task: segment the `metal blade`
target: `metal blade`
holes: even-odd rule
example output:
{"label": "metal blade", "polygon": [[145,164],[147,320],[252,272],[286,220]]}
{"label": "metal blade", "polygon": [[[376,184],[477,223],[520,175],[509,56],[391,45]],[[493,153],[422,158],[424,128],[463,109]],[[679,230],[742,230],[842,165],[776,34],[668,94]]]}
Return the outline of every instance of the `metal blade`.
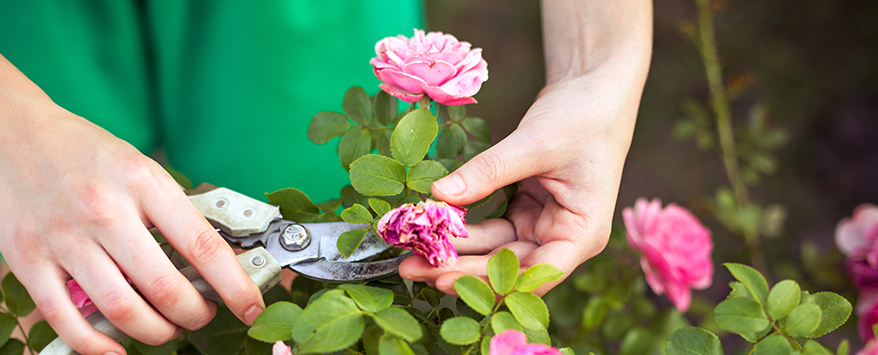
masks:
{"label": "metal blade", "polygon": [[330,282],[349,282],[366,281],[383,277],[397,272],[400,263],[406,258],[413,254],[410,253],[390,259],[373,262],[354,263],[344,262],[328,262],[324,261],[304,262],[290,267],[296,272],[306,277],[318,280]]}
{"label": "metal blade", "polygon": [[344,222],[331,222],[327,223],[303,223],[302,225],[306,227],[314,239],[318,239],[320,243],[319,256],[330,262],[348,262],[361,260],[375,256],[391,248],[391,246],[380,238],[371,229],[366,235],[362,243],[359,247],[350,257],[346,258],[339,253],[337,246],[338,240],[342,233],[349,231],[366,228],[367,224],[356,224]]}

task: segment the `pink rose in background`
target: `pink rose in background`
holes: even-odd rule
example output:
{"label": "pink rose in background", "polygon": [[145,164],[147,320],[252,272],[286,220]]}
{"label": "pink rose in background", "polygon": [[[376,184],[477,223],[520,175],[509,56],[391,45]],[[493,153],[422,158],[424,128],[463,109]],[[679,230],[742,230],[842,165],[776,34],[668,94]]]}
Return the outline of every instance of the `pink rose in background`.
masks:
{"label": "pink rose in background", "polygon": [[[859,300],[856,310],[858,317],[858,328],[860,336],[863,342],[876,343],[869,340],[874,338],[872,326],[878,322],[878,278],[878,206],[871,204],[861,204],[855,208],[852,217],[842,219],[838,224],[835,231],[835,239],[838,249],[848,257],[846,263],[848,274],[860,292]],[[871,345],[872,353],[878,354],[878,346]]]}
{"label": "pink rose in background", "polygon": [[97,308],[92,301],[86,294],[78,283],[74,280],[69,280],[67,284],[73,303],[84,317],[89,315],[97,310]]}
{"label": "pink rose in background", "polygon": [[272,351],[272,355],[292,355],[292,351],[290,346],[286,345],[283,341],[278,341],[273,344]]}
{"label": "pink rose in background", "polygon": [[451,266],[459,260],[458,254],[450,241],[450,237],[468,238],[468,234],[465,227],[465,208],[450,205],[439,201],[428,200],[417,204],[405,204],[386,213],[377,224],[377,233],[386,241],[394,246],[414,251],[415,253],[426,257],[429,263],[435,267]]}
{"label": "pink rose in background", "polygon": [[865,348],[856,353],[856,355],[878,355],[878,342],[877,342],[873,340],[867,343]]}
{"label": "pink rose in background", "polygon": [[472,49],[470,43],[458,41],[454,36],[437,32],[426,33],[416,29],[413,37],[409,39],[404,36],[388,37],[379,41],[376,45],[376,57],[371,60],[375,75],[384,83],[380,85],[382,90],[393,96],[410,103],[418,101],[426,94],[435,101],[444,105],[463,105],[477,103],[473,96],[478,92],[482,83],[488,79],[487,62],[481,58],[481,48]]}
{"label": "pink rose in background", "polygon": [[643,198],[636,200],[634,208],[624,208],[623,215],[629,244],[641,253],[641,263],[647,282],[655,293],[660,295],[665,294],[681,313],[688,310],[691,300],[691,289],[705,289],[711,285],[713,273],[713,263],[711,256],[713,245],[710,231],[703,226],[698,219],[687,210],[674,204],[670,204],[662,208],[660,199],[655,199],[650,202]]}
{"label": "pink rose in background", "polygon": [[516,330],[510,329],[494,336],[490,342],[490,350],[489,355],[561,355],[561,353],[557,348],[542,344],[527,344],[527,339],[525,334]]}

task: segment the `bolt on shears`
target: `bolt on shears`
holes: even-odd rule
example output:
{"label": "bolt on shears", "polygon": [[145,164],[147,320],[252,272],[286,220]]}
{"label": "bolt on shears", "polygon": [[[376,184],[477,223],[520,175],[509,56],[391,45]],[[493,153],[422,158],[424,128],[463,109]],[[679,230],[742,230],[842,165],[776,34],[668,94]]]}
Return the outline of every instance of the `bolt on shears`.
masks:
{"label": "bolt on shears", "polygon": [[[338,238],[344,232],[365,228],[367,225],[342,222],[299,223],[283,219],[279,207],[262,202],[226,188],[221,188],[206,183],[186,192],[191,201],[224,239],[230,243],[249,250],[237,256],[239,263],[264,294],[281,281],[281,269],[286,267],[305,277],[328,282],[351,282],[372,280],[396,273],[402,260],[411,254],[404,254],[390,259],[375,261],[364,261],[388,250],[392,247],[372,232],[367,233],[361,245],[348,257],[344,257],[337,249]],[[206,299],[222,302],[217,292],[191,266],[179,270]],[[120,342],[129,337],[113,325],[98,311],[85,318],[98,330]],[[78,354],[58,337],[42,351],[42,355],[69,355]]]}

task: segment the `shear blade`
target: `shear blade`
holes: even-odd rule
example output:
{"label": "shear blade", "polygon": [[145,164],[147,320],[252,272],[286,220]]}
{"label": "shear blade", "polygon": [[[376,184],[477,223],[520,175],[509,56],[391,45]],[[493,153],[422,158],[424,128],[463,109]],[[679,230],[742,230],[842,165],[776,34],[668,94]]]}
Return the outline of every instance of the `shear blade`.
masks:
{"label": "shear blade", "polygon": [[381,278],[398,272],[399,264],[406,258],[412,254],[409,253],[390,259],[372,262],[365,262],[359,263],[353,262],[330,262],[322,260],[313,262],[307,262],[298,264],[291,267],[295,272],[306,277],[322,281],[333,282],[347,282],[366,281]]}
{"label": "shear blade", "polygon": [[369,225],[363,224],[356,224],[344,222],[330,222],[326,223],[302,223],[308,229],[312,236],[319,236],[319,256],[329,262],[358,261],[375,256],[391,248],[391,246],[379,237],[371,230],[367,233],[359,247],[353,252],[351,256],[346,258],[338,251],[337,244],[342,233],[350,231],[365,228]]}

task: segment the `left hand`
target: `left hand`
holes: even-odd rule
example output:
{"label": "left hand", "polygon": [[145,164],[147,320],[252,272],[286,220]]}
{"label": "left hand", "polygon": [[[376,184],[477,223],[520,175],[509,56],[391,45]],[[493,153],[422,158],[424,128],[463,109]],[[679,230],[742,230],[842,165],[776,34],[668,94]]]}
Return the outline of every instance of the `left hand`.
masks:
{"label": "left hand", "polygon": [[[519,257],[522,270],[539,263],[551,264],[563,271],[566,277],[580,264],[602,251],[608,241],[622,170],[630,143],[643,85],[642,81],[625,82],[616,75],[616,70],[626,70],[617,65],[602,67],[585,75],[559,81],[546,87],[521,121],[519,127],[506,138],[431,186],[435,198],[457,205],[465,205],[476,201],[504,186],[521,180],[522,186],[509,205],[504,219],[493,219],[467,226],[470,238],[453,238],[452,242],[461,256],[459,262],[450,267],[434,268],[421,256],[408,257],[400,266],[400,275],[407,279],[433,284],[444,293],[455,295],[453,281],[465,274],[476,275],[486,280],[487,260],[500,249],[509,248]],[[560,282],[559,280],[536,290],[541,296]]]}

